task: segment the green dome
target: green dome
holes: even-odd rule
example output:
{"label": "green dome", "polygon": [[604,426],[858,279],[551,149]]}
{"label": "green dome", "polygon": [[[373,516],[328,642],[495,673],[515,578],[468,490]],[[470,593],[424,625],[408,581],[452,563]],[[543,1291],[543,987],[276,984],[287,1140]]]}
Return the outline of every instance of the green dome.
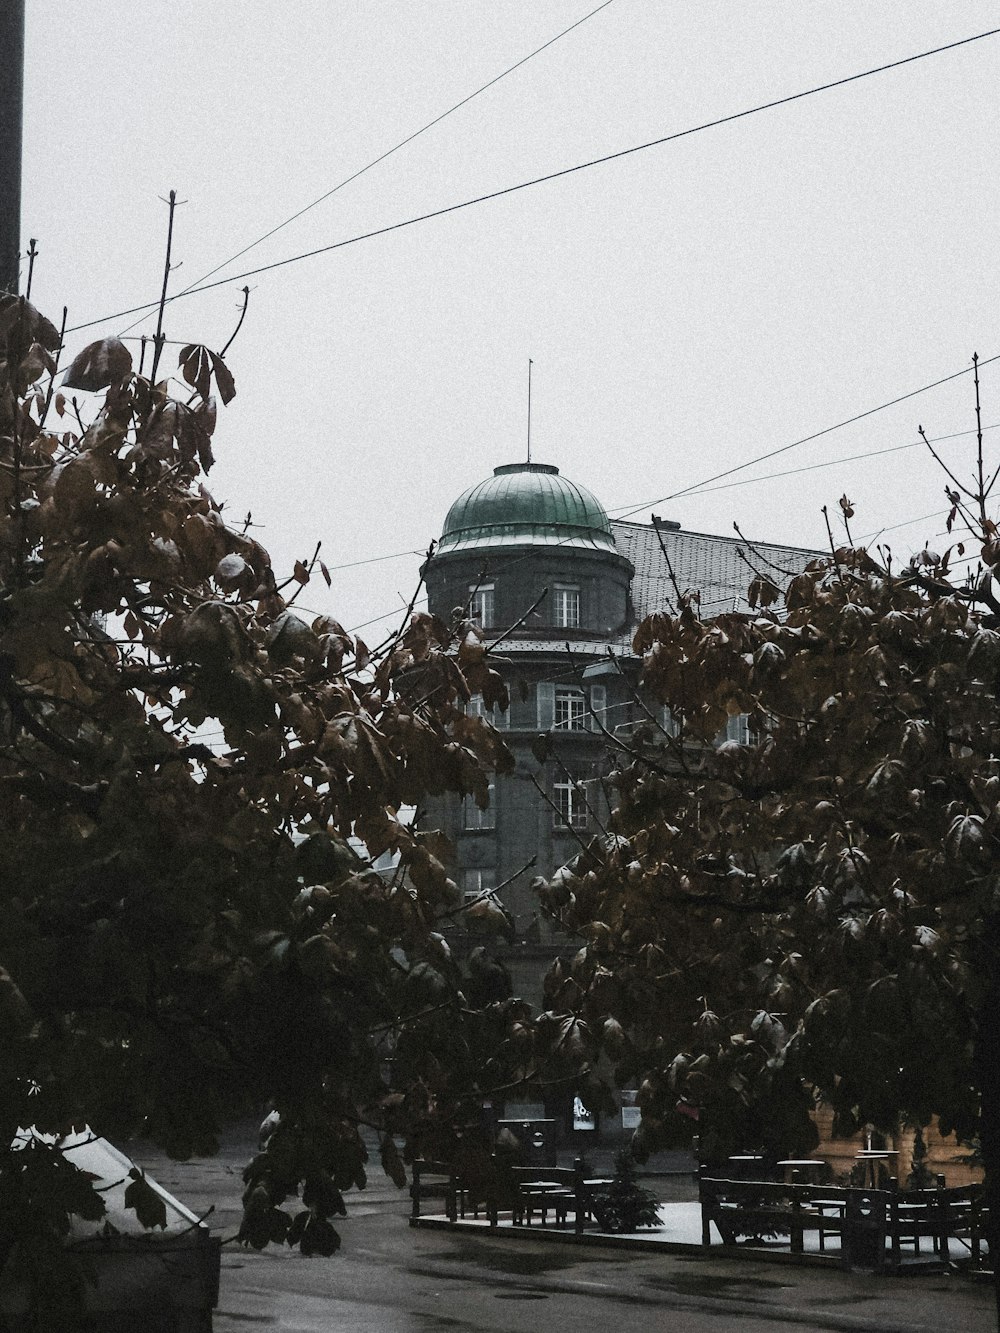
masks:
{"label": "green dome", "polygon": [[606,511],[589,491],[559,475],[558,467],[546,464],[520,463],[495,467],[493,476],[470,488],[453,503],[446,518],[436,554],[499,546],[558,545],[615,552],[616,548]]}

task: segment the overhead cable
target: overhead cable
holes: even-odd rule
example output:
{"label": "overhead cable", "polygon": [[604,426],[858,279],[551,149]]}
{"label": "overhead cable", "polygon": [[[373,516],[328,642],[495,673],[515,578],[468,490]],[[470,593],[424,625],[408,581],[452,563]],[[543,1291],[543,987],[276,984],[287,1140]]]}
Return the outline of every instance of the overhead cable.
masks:
{"label": "overhead cable", "polygon": [[[177,297],[185,295],[319,205],[459,110],[612,4],[615,0],[604,0],[597,7],[527,54],[475,90],[338,183],[310,203],[301,208],[178,292]],[[123,332],[129,332],[136,324],[132,324]]]}
{"label": "overhead cable", "polygon": [[[194,287],[166,299],[168,304],[179,299],[263,274],[311,258],[510,195],[526,189],[602,165],[767,111],[938,55],[999,34],[999,28],[987,31],[753,106],[620,150],[394,223],[233,275]],[[100,324],[157,308],[161,302],[151,301],[69,327],[66,332],[71,333]]]}
{"label": "overhead cable", "polygon": [[[844,420],[720,472],[703,480],[656,499],[642,502],[624,512],[625,505],[609,511],[624,519],[646,508],[685,496],[744,470],[853,424],[972,372],[971,365],[924,386],[901,395],[887,402],[861,412]],[[999,353],[978,362],[979,369],[1000,359]]]}

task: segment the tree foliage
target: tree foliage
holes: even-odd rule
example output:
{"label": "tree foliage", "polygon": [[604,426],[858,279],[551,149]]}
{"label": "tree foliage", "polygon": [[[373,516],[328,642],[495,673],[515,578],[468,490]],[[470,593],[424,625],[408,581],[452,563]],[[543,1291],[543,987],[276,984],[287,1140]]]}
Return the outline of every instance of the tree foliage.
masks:
{"label": "tree foliage", "polygon": [[[463,911],[439,837],[403,815],[429,792],[454,791],[487,802],[488,771],[509,766],[509,755],[492,727],[465,713],[470,691],[504,699],[474,626],[418,614],[375,650],[327,616],[303,616],[295,599],[322,567],[314,556],[280,582],[249,525],[231,525],[202,482],[211,465],[216,394],[227,403],[236,389],[226,361],[200,345],[182,349],[179,378],[143,376],[123,342],[106,338],[79,353],[57,391],[58,331],[24,299],[5,298],[0,306],[0,1115],[0,1196],[18,1203],[3,1213],[0,1241],[10,1245],[40,1189],[51,1203],[51,1237],[100,1201],[79,1202],[80,1181],[61,1192],[44,1150],[7,1152],[19,1125],[57,1136],[84,1124],[120,1140],[141,1131],[178,1157],[212,1152],[221,1119],[272,1100],[283,1120],[269,1151],[249,1167],[244,1236],[251,1245],[287,1239],[308,1252],[331,1253],[344,1190],[365,1184],[363,1122],[379,1130],[384,1169],[404,1181],[395,1135],[449,1138],[508,1065],[494,1053],[519,1011],[505,991],[477,1004],[438,927]],[[387,852],[400,858],[393,876],[375,874],[369,860]],[[303,1190],[297,1215],[280,1207]]]}
{"label": "tree foliage", "polygon": [[[635,636],[646,696],[669,706],[677,731],[653,727],[620,747],[611,835],[594,843],[541,889],[548,911],[584,941],[573,961],[559,964],[548,979],[551,1009],[585,1033],[590,1068],[612,1070],[619,1085],[641,1082],[638,1153],[660,1144],[677,1128],[677,1103],[701,1107],[703,1147],[710,1158],[753,1145],[783,1156],[816,1145],[809,1111],[817,1094],[833,1107],[838,1132],[940,1118],[943,1131],[996,1143],[997,1068],[987,1048],[996,1042],[1000,824],[1000,611],[993,585],[1000,552],[980,456],[979,485],[948,497],[980,542],[983,564],[976,579],[954,580],[949,564],[962,551],[925,552],[898,570],[888,555],[846,545],[786,581],[767,568],[755,576],[751,612],[701,619],[695,598],[682,599],[678,614],[653,614]],[[748,743],[716,743],[735,713],[749,717]]]}

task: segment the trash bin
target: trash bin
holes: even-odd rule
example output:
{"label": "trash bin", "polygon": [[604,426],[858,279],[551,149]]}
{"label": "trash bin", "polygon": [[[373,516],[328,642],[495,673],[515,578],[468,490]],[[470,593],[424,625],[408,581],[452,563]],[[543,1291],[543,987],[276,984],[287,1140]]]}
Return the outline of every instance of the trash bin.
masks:
{"label": "trash bin", "polygon": [[557,1123],[555,1119],[529,1119],[521,1120],[506,1119],[497,1121],[497,1133],[507,1130],[514,1137],[518,1144],[517,1164],[526,1166],[553,1167],[557,1166],[556,1149],[556,1127]]}
{"label": "trash bin", "polygon": [[845,1267],[881,1271],[885,1261],[886,1220],[886,1199],[874,1193],[859,1191],[849,1191],[847,1198],[842,1236],[842,1262]]}

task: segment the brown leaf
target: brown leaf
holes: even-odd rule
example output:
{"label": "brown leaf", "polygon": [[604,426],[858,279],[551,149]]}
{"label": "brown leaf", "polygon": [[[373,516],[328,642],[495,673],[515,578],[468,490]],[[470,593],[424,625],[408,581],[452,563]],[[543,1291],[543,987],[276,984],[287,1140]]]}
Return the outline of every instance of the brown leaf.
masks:
{"label": "brown leaf", "polygon": [[131,353],[119,339],[112,337],[93,342],[83,349],[74,359],[64,380],[64,387],[94,392],[122,382],[131,373],[133,363]]}
{"label": "brown leaf", "polygon": [[57,329],[37,308],[24,298],[5,293],[0,296],[0,337],[6,337],[10,331],[20,326],[26,341],[38,341],[50,351],[55,351],[60,345],[60,337]]}
{"label": "brown leaf", "polygon": [[218,354],[210,353],[212,365],[220,397],[225,406],[236,396],[235,383],[232,375],[228,367]]}
{"label": "brown leaf", "polygon": [[180,351],[178,363],[185,381],[193,387],[203,400],[208,400],[211,384],[211,353],[202,345],[191,344],[186,346]]}

